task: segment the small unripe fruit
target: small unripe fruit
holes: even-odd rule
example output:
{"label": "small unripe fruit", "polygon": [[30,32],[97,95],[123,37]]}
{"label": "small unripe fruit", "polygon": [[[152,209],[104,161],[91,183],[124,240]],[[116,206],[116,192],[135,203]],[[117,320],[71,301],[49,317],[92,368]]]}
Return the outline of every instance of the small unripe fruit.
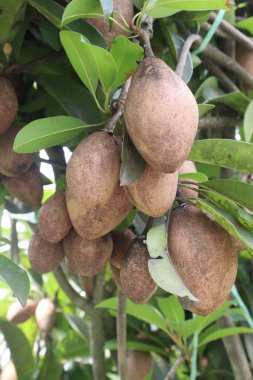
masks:
{"label": "small unripe fruit", "polygon": [[64,258],[64,254],[63,249],[62,242],[57,243],[53,244],[43,239],[39,233],[35,233],[30,241],[28,249],[28,254],[30,263],[33,270],[38,273],[43,274],[47,273],[51,271],[61,263]]}
{"label": "small unripe fruit", "polygon": [[3,133],[11,126],[15,119],[17,114],[18,108],[18,102],[16,94],[14,89],[10,81],[4,77],[0,77],[0,135]]}
{"label": "small unripe fruit", "polygon": [[56,243],[61,241],[68,234],[72,227],[72,225],[68,213],[66,205],[65,190],[61,190],[56,193],[49,198],[47,200],[42,206],[39,212],[38,226],[41,234],[44,239],[52,243]]}
{"label": "small unripe fruit", "polygon": [[53,302],[46,298],[44,299],[43,299],[39,302],[35,312],[35,318],[39,328],[42,331],[47,335],[49,335],[55,324],[56,318],[56,308]]}
{"label": "small unripe fruit", "polygon": [[32,315],[34,315],[36,307],[37,307],[37,302],[33,300],[28,300],[26,306],[22,308],[21,304],[17,301],[10,305],[8,309],[7,316],[7,320],[16,324],[22,323],[29,319]]}

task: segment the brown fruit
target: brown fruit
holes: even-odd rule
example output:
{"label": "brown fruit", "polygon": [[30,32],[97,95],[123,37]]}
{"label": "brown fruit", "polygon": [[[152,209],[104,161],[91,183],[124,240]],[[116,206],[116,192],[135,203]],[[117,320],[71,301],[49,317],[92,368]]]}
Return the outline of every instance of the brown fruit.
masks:
{"label": "brown fruit", "polygon": [[136,237],[134,233],[131,229],[125,229],[127,230],[119,231],[113,231],[111,234],[113,241],[113,252],[110,261],[113,266],[119,269],[121,268],[121,265],[123,257],[128,248]]}
{"label": "brown fruit", "polygon": [[175,173],[186,159],[193,143],[197,131],[198,123],[198,107],[195,98],[189,89],[181,79],[161,60],[157,58],[146,58],[140,64],[138,69],[134,75],[126,100],[124,117],[129,134],[136,148],[145,160],[152,168],[165,173]]}
{"label": "brown fruit", "polygon": [[80,274],[86,276],[92,276],[102,272],[110,257],[112,253],[113,245],[112,238],[108,235],[96,240],[89,240],[81,238],[73,229],[63,241],[64,252],[66,257],[67,267],[71,272]]}
{"label": "brown fruit", "polygon": [[[197,198],[198,196],[198,192],[189,188],[182,186],[179,185],[178,188],[178,192],[180,197],[185,198]],[[190,161],[185,161],[181,167],[179,169],[178,174],[192,173],[196,173],[197,171],[194,162]],[[195,183],[197,182],[191,179],[184,178],[182,181],[188,181],[195,182]],[[189,185],[189,186],[197,188],[197,186],[191,185]]]}
{"label": "brown fruit", "polygon": [[106,204],[114,193],[119,180],[120,160],[120,152],[119,147],[115,142],[113,136],[105,132],[95,132],[88,137],[82,142],[78,146],[73,153],[67,166],[66,176],[67,182],[66,202],[70,218],[74,227],[78,233],[82,226],[82,220],[85,216],[85,213],[90,209],[95,210]]}
{"label": "brown fruit", "polygon": [[7,316],[7,320],[16,324],[22,323],[29,319],[34,313],[37,306],[37,302],[33,300],[29,299],[26,306],[22,307],[20,303],[17,301],[10,305],[8,309]]}
{"label": "brown fruit", "polygon": [[[109,23],[102,17],[94,19],[85,19],[93,25],[100,31],[104,38],[107,43],[112,41],[119,35],[123,35],[127,36],[129,34],[113,22],[112,29]],[[114,8],[114,12],[120,13],[126,20],[129,26],[134,15],[133,4],[132,0],[114,0],[113,2]],[[115,18],[121,25],[125,27],[120,17],[115,14]]]}
{"label": "brown fruit", "polygon": [[4,133],[11,125],[14,121],[16,117],[18,109],[18,101],[13,87],[10,81],[4,77],[0,77],[0,134]]}
{"label": "brown fruit", "polygon": [[44,298],[39,302],[35,312],[35,318],[39,328],[42,331],[47,335],[50,333],[53,328],[55,324],[56,318],[56,308],[53,302],[47,298]]}
{"label": "brown fruit", "polygon": [[159,217],[163,215],[172,205],[174,201],[176,195],[178,180],[178,174],[177,172],[169,174],[159,172],[148,166],[147,166],[142,175],[139,179],[130,185],[124,188],[127,194],[132,202],[136,207],[145,214],[154,217]]}
{"label": "brown fruit", "polygon": [[30,241],[28,249],[28,254],[30,263],[33,270],[38,273],[43,274],[47,273],[51,271],[60,264],[64,257],[62,242],[57,243],[53,244],[43,239],[39,233],[35,233]]}
{"label": "brown fruit", "polygon": [[[249,74],[253,75],[253,51],[250,50],[239,44],[237,44],[236,47],[236,58],[237,62],[243,66],[249,73]],[[251,40],[253,41],[253,37]]]}
{"label": "brown fruit", "polygon": [[148,266],[149,254],[146,246],[143,242],[138,239],[136,239],[131,245],[125,254],[122,261],[122,265],[120,271],[120,275],[123,291],[129,299],[136,303],[144,303],[148,301],[155,292],[157,287],[155,283],[151,277],[148,270]]}
{"label": "brown fruit", "polygon": [[43,186],[42,177],[39,170],[38,166],[34,163],[26,172],[21,175],[17,177],[3,177],[2,179],[5,186],[11,195],[15,197],[21,201],[30,205],[34,207],[40,207],[43,194]]}
{"label": "brown fruit", "polygon": [[16,135],[20,130],[20,126],[14,125],[0,136],[0,173],[6,176],[13,177],[19,176],[28,170],[31,166],[34,160],[35,154],[21,153],[23,154],[15,153],[13,150],[13,145]]}
{"label": "brown fruit", "polygon": [[186,286],[199,301],[196,305],[188,305],[183,302],[183,306],[195,313],[206,315],[218,308],[228,296],[236,277],[238,261],[235,248],[234,239],[223,229],[218,224],[211,220],[196,206],[190,205],[185,205],[187,206],[175,209],[171,214],[168,232],[168,249],[170,253],[171,259],[179,275],[182,279]]}
{"label": "brown fruit", "polygon": [[56,193],[49,198],[47,200],[42,206],[39,212],[39,217],[38,222],[39,230],[43,238],[48,241],[52,243],[56,243],[61,241],[71,230],[72,226],[68,213],[66,205],[65,190],[61,190]]}
{"label": "brown fruit", "polygon": [[[126,195],[122,187],[118,184],[116,189],[106,204],[95,207],[87,209],[81,203],[75,214],[76,218],[72,220],[74,228],[79,235],[84,238],[89,239],[96,239],[101,237],[105,235],[111,231],[121,223],[126,217],[131,210],[132,210],[133,206],[129,199]],[[67,200],[68,198],[68,187],[67,189]],[[70,211],[70,207],[68,205],[68,211]]]}
{"label": "brown fruit", "polygon": [[126,380],[144,380],[144,379],[151,370],[152,368],[152,356],[148,352],[132,350],[128,350],[127,353],[127,376]]}
{"label": "brown fruit", "polygon": [[12,361],[10,361],[3,367],[0,376],[0,380],[18,380],[17,376],[16,369]]}

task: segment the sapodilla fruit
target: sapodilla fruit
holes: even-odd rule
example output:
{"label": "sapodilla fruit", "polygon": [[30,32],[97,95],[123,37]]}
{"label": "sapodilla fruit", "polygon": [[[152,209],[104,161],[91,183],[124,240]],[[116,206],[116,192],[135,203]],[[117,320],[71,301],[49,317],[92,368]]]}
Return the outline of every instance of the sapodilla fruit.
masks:
{"label": "sapodilla fruit", "polygon": [[43,274],[47,273],[51,271],[55,268],[63,261],[64,257],[62,242],[57,243],[53,244],[43,239],[40,233],[35,233],[32,237],[29,244],[28,250],[28,254],[30,263],[33,270],[38,273]]}
{"label": "sapodilla fruit", "polygon": [[130,229],[124,229],[126,230],[117,231],[113,231],[111,234],[113,242],[113,250],[112,255],[110,259],[111,264],[115,267],[119,269],[121,268],[122,260],[124,255],[131,244],[136,237],[135,233]]}
{"label": "sapodilla fruit", "polygon": [[134,205],[141,211],[145,214],[152,217],[159,217],[161,216],[170,209],[174,201],[176,195],[178,180],[178,173],[162,173],[148,166],[147,166],[143,173],[139,179],[133,183],[125,187],[124,188],[128,196]]}
{"label": "sapodilla fruit", "polygon": [[[198,196],[198,192],[188,187],[178,185],[178,193],[180,197],[185,198],[197,198]],[[178,174],[192,173],[196,173],[197,171],[194,162],[186,160],[183,164],[179,169]],[[196,182],[195,180],[184,178],[183,181],[187,181]],[[197,186],[192,185],[188,185],[195,188],[197,188]]]}
{"label": "sapodilla fruit", "polygon": [[199,117],[197,104],[193,95],[182,79],[177,76],[162,60],[153,57],[151,58],[146,58],[142,61],[133,77],[129,91],[126,99],[124,116],[128,132],[135,146],[144,159],[153,169],[166,173],[172,173],[176,172],[186,159],[193,143],[197,130]]}
{"label": "sapodilla fruit", "polygon": [[43,183],[41,174],[37,165],[34,163],[26,172],[17,177],[3,177],[2,180],[5,187],[9,192],[13,196],[25,203],[31,206],[36,208],[40,207],[43,194]]}
{"label": "sapodilla fruit", "polygon": [[90,209],[96,209],[104,205],[109,201],[117,186],[119,178],[120,162],[120,148],[116,143],[112,135],[106,132],[100,131],[93,133],[80,143],[74,151],[67,166],[66,175],[67,184],[66,201],[68,212],[72,223],[75,229],[79,232],[79,224],[85,216],[85,212]]}
{"label": "sapodilla fruit", "polygon": [[56,320],[56,308],[54,304],[50,299],[46,298],[44,298],[39,302],[37,307],[35,311],[35,318],[38,326],[40,330],[44,332],[48,336],[55,324]]}
{"label": "sapodilla fruit", "polygon": [[70,231],[72,227],[72,224],[69,217],[66,205],[65,190],[60,190],[50,197],[42,206],[39,212],[38,224],[39,230],[43,238],[48,241],[52,243],[56,243],[61,241]]}
{"label": "sapodilla fruit", "polygon": [[199,299],[199,302],[193,305],[188,305],[183,301],[183,306],[194,313],[205,315],[209,314],[219,307],[228,296],[236,277],[238,262],[234,238],[230,235],[215,222],[211,220],[196,206],[190,205],[184,207],[180,207],[172,211],[168,231],[168,248],[171,259],[179,275],[186,286],[195,297]]}
{"label": "sapodilla fruit", "polygon": [[0,135],[3,133],[11,126],[15,119],[17,114],[18,108],[18,102],[16,94],[14,89],[11,83],[7,78],[1,77],[0,78]]}
{"label": "sapodilla fruit", "polygon": [[89,240],[81,238],[73,229],[63,241],[64,252],[66,257],[67,266],[70,271],[76,273],[86,276],[92,276],[102,272],[110,257],[112,253],[113,245],[112,238],[108,235],[96,240]]}
{"label": "sapodilla fruit", "polygon": [[[79,205],[79,209],[76,209],[75,214],[75,218],[72,218],[71,220],[75,230],[80,236],[86,239],[97,239],[105,235],[111,231],[116,227],[127,217],[128,213],[132,210],[133,206],[123,189],[118,182],[118,184],[114,192],[106,204],[95,207],[91,207],[88,209],[80,203]],[[67,188],[66,194],[67,202],[71,199]],[[71,214],[70,206],[68,210],[70,213],[70,218],[73,213]]]}
{"label": "sapodilla fruit", "polygon": [[37,307],[37,302],[33,300],[29,299],[26,306],[22,307],[20,303],[17,301],[10,305],[8,309],[7,316],[7,320],[16,324],[22,323],[29,319],[32,315],[34,315],[36,307]]}
{"label": "sapodilla fruit", "polygon": [[1,372],[0,375],[0,380],[18,380],[17,373],[16,374],[16,369],[12,361],[10,361],[3,367]]}
{"label": "sapodilla fruit", "polygon": [[152,368],[152,357],[150,353],[142,351],[132,350],[128,350],[127,353],[126,361],[127,369],[127,375],[126,380],[144,380],[145,378],[151,370]]}
{"label": "sapodilla fruit", "polygon": [[[90,23],[96,27],[101,33],[107,43],[112,41],[119,35],[123,35],[127,36],[127,32],[114,23],[110,28],[110,24],[102,17],[94,19],[85,19]],[[114,12],[120,13],[125,19],[130,26],[130,24],[132,19],[134,15],[133,4],[132,0],[114,0],[113,3],[114,8]],[[125,27],[126,26],[122,23],[122,19],[115,13],[114,17],[121,25]]]}
{"label": "sapodilla fruit", "polygon": [[130,300],[136,303],[141,304],[147,302],[155,292],[157,288],[156,284],[151,277],[148,270],[148,266],[149,254],[146,246],[140,239],[136,239],[131,245],[125,254],[122,261],[122,265],[120,271],[120,277],[123,291]]}
{"label": "sapodilla fruit", "polygon": [[13,177],[19,176],[28,170],[31,166],[35,157],[35,153],[22,153],[20,154],[13,151],[13,146],[15,138],[20,129],[19,125],[13,125],[4,133],[0,137],[0,173],[6,176]]}

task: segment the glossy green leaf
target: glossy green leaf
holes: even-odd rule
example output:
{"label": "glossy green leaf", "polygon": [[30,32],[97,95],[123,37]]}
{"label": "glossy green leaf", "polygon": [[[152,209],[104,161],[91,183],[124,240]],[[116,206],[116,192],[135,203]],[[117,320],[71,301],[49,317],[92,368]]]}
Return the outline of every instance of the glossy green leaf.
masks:
{"label": "glossy green leaf", "polygon": [[222,338],[239,334],[253,334],[253,329],[248,328],[244,327],[235,327],[233,328],[219,329],[219,330],[214,332],[207,336],[203,339],[199,338],[199,347],[206,344]]}
{"label": "glossy green leaf", "polygon": [[134,72],[138,66],[137,62],[140,62],[143,58],[144,53],[143,48],[133,43],[123,36],[118,36],[113,40],[112,44],[111,53],[114,58],[118,71],[117,78],[113,85],[116,88],[123,84]]}
{"label": "glossy green leaf", "polygon": [[205,174],[198,172],[196,173],[184,173],[179,175],[179,180],[183,182],[185,178],[186,179],[193,180],[199,183],[205,182],[209,179],[208,178]]}
{"label": "glossy green leaf", "polygon": [[113,0],[100,0],[101,8],[102,8],[105,19],[108,20],[111,15],[113,12]]}
{"label": "glossy green leaf", "polygon": [[[129,300],[127,300],[126,309],[127,314],[131,315],[142,321],[152,324],[156,326],[162,330],[166,332],[167,331],[166,324],[165,320],[164,319],[157,309],[156,309],[152,306],[148,304],[143,305],[139,305],[135,304]],[[101,302],[95,307],[115,310],[117,310],[118,301],[117,297],[114,297]]]}
{"label": "glossy green leaf", "polygon": [[204,163],[239,170],[244,172],[253,173],[253,144],[248,143],[240,141],[225,139],[207,139],[195,141],[193,145],[190,153],[187,159],[202,163]]}
{"label": "glossy green leaf", "polygon": [[253,186],[243,182],[237,180],[223,179],[216,180],[210,180],[201,184],[209,189],[210,189],[218,192],[245,207],[253,210]]}
{"label": "glossy green leaf", "polygon": [[22,306],[25,306],[28,298],[30,287],[30,282],[27,273],[12,261],[6,257],[0,254],[0,279],[6,283],[12,290],[15,295],[19,300]]}
{"label": "glossy green leaf", "polygon": [[102,16],[103,16],[103,10],[101,6],[100,0],[72,0],[66,7],[62,17],[62,25],[65,25],[72,21],[76,20],[80,18],[96,18]]}
{"label": "glossy green leaf", "polygon": [[149,230],[147,236],[147,247],[149,252],[150,258],[148,262],[148,266],[149,272],[154,281],[163,289],[173,294],[177,295],[181,297],[188,297],[192,301],[197,301],[197,299],[187,288],[180,277],[175,268],[170,257],[167,246],[167,233],[165,224],[161,224],[154,227]]}
{"label": "glossy green leaf", "polygon": [[35,120],[25,126],[21,130],[17,135],[15,139],[13,149],[18,153],[25,153],[38,152],[39,150],[58,145],[63,143],[80,134],[87,125],[82,121],[78,119],[68,116],[56,116],[47,118]]}
{"label": "glossy green leaf", "polygon": [[231,235],[244,244],[251,253],[253,252],[253,234],[249,232],[246,228],[241,225],[236,218],[229,213],[221,209],[207,201],[198,199],[196,202],[197,206],[201,208],[204,213],[212,220],[214,220]]}
{"label": "glossy green leaf", "polygon": [[210,110],[216,107],[215,106],[215,105],[204,103],[202,104],[198,104],[199,114],[200,118],[201,117],[205,114]]}
{"label": "glossy green leaf", "polygon": [[12,39],[18,32],[24,17],[26,7],[25,0],[11,0],[13,1],[5,0],[1,0],[0,5],[1,12],[0,13],[0,44],[4,43],[4,42],[12,40]]}
{"label": "glossy green leaf", "polygon": [[11,357],[13,361],[17,372],[19,380],[28,372],[34,368],[34,361],[33,357],[32,348],[29,344],[26,337],[20,329],[12,323],[5,321],[0,321],[0,329],[3,334],[6,341],[7,345],[11,352]]}
{"label": "glossy green leaf", "polygon": [[243,19],[243,20],[236,23],[235,26],[240,29],[246,30],[248,32],[252,35],[253,35],[253,17],[248,17],[250,18]]}
{"label": "glossy green leaf", "polygon": [[222,90],[220,90],[219,83],[216,77],[210,76],[212,77],[208,77],[204,82],[203,81],[197,90],[195,94],[196,99],[200,98],[207,102],[224,94]]}
{"label": "glossy green leaf", "polygon": [[146,163],[133,144],[130,139],[127,133],[125,133],[123,142],[122,146],[121,157],[120,180],[120,185],[125,186],[129,185],[139,179],[146,167]]}
{"label": "glossy green leaf", "polygon": [[253,99],[249,104],[245,112],[244,117],[243,127],[244,131],[245,139],[246,142],[250,142],[252,137],[253,129]]}
{"label": "glossy green leaf", "polygon": [[61,360],[73,359],[77,357],[78,356],[82,357],[86,356],[85,357],[89,356],[89,346],[86,340],[87,339],[82,338],[78,333],[73,330],[69,330],[65,335],[61,341],[57,344],[56,348],[58,356]]}
{"label": "glossy green leaf", "polygon": [[220,103],[225,105],[239,113],[239,114],[244,115],[245,111],[247,108],[249,104],[249,99],[244,93],[240,92],[232,92],[227,94],[212,98],[211,99],[212,102],[216,103]]}
{"label": "glossy green leaf", "polygon": [[173,295],[166,298],[160,298],[162,297],[157,298],[157,300],[158,306],[161,312],[162,312],[169,322],[177,323],[178,324],[184,321],[185,317],[185,315],[184,310],[176,296]]}
{"label": "glossy green leaf", "polygon": [[52,342],[48,341],[46,347],[46,354],[43,360],[38,378],[38,380],[49,380],[47,379],[54,380],[60,380],[63,368],[62,369],[62,364],[56,354],[53,347],[52,346]]}
{"label": "glossy green leaf", "polygon": [[[158,354],[163,356],[167,354],[166,353],[163,349],[156,346],[139,341],[137,341],[127,340],[126,345],[127,349],[132,350],[142,351],[149,352],[154,352]],[[117,342],[116,340],[113,340],[106,342],[105,347],[106,349],[113,350],[117,350]]]}

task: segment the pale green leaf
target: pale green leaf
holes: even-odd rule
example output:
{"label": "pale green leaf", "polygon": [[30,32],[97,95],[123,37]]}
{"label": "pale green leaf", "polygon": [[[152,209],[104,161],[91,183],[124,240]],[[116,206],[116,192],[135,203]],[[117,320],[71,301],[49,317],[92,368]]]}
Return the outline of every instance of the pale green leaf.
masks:
{"label": "pale green leaf", "polygon": [[253,329],[248,328],[244,327],[236,327],[232,328],[220,329],[219,330],[214,332],[207,336],[203,339],[202,340],[200,335],[200,337],[198,346],[200,347],[201,346],[214,341],[221,339],[225,337],[241,334],[253,334]]}
{"label": "pale green leaf", "polygon": [[245,139],[246,142],[250,142],[252,137],[253,129],[253,99],[249,104],[245,112],[244,117],[243,127],[244,131]]}
{"label": "pale green leaf", "polygon": [[65,25],[71,22],[80,18],[96,18],[102,16],[103,16],[103,12],[100,1],[98,0],[72,0],[66,7],[62,17],[62,25]]}

